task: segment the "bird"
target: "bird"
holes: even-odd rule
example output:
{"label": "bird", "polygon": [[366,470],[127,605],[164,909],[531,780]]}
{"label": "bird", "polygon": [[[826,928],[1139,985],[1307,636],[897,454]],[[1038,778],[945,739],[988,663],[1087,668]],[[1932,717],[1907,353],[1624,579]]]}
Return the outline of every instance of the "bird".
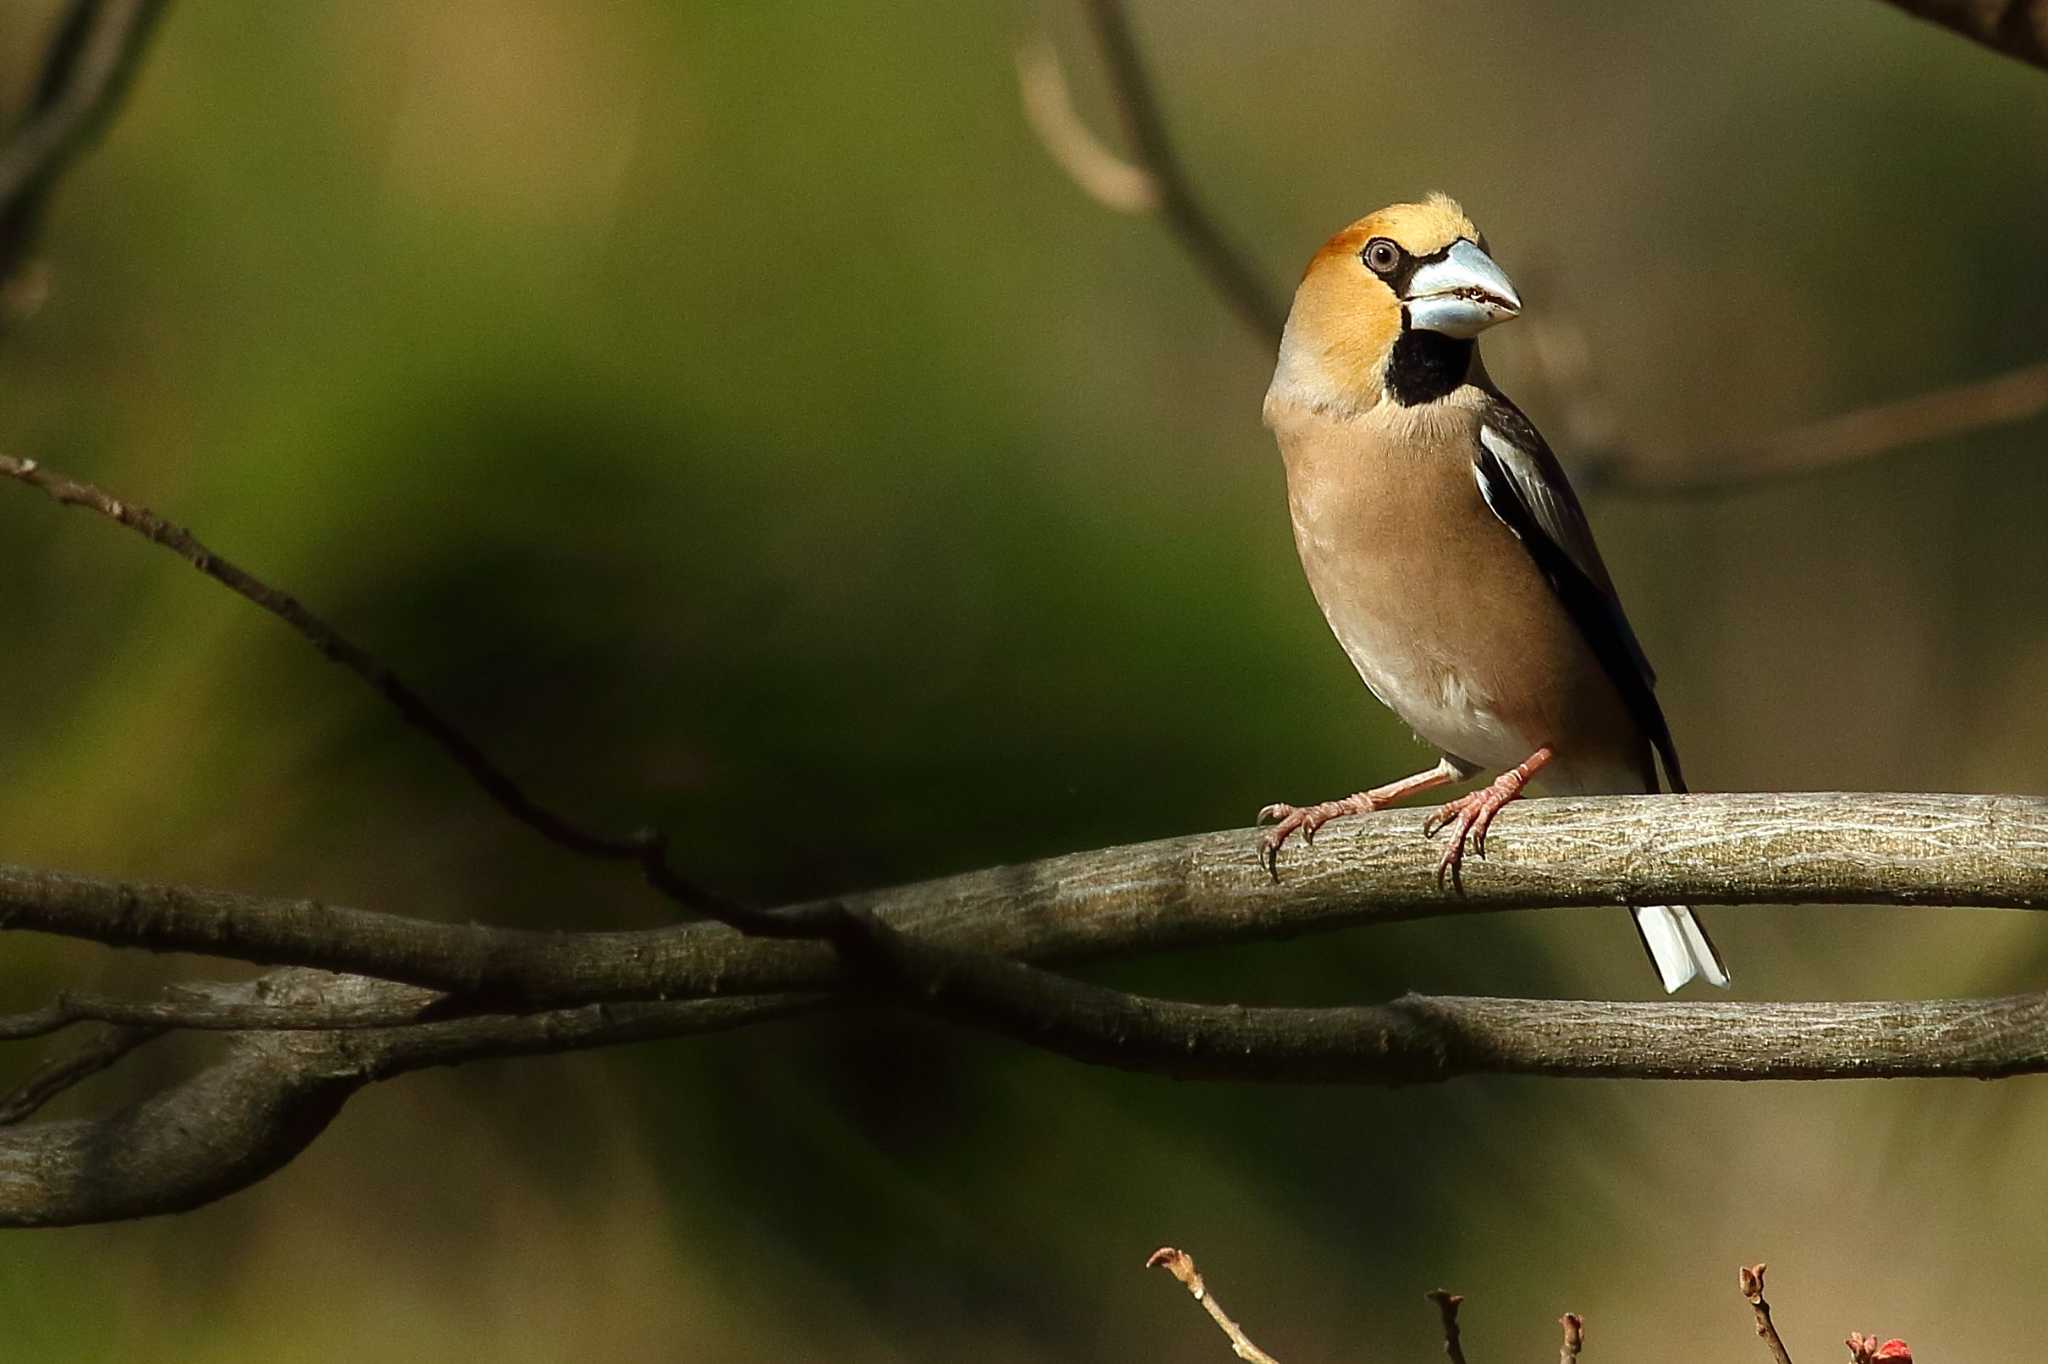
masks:
{"label": "bird", "polygon": [[[1657,793],[1661,768],[1670,791],[1686,790],[1675,745],[1654,691],[1655,678],[1561,463],[1527,417],[1490,379],[1477,352],[1480,333],[1521,313],[1520,296],[1457,201],[1435,194],[1368,214],[1331,237],[1311,259],[1293,299],[1262,413],[1283,458],[1294,539],[1308,582],[1331,630],[1371,692],[1441,756],[1429,769],[1333,801],[1265,806],[1258,849],[1269,875],[1292,834],[1311,841],[1322,824],[1494,771],[1493,780],[1445,803],[1424,821],[1425,836],[1450,831],[1435,874],[1457,890],[1466,846],[1482,858],[1493,817],[1534,782],[1551,794]],[[1695,914],[1683,905],[1632,908],[1637,930],[1667,993],[1698,977],[1725,988],[1729,972]]]}

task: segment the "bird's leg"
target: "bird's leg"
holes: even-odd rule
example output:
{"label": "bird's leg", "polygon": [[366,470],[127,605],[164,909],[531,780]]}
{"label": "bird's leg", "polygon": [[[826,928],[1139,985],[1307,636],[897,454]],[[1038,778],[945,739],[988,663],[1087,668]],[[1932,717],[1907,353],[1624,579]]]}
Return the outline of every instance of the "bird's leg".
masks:
{"label": "bird's leg", "polygon": [[1452,839],[1442,855],[1436,875],[1440,887],[1448,875],[1454,888],[1463,889],[1459,877],[1463,852],[1469,837],[1473,850],[1483,859],[1487,832],[1492,821],[1501,808],[1520,795],[1527,782],[1556,756],[1548,744],[1487,785],[1447,802],[1424,822],[1424,837],[1432,837],[1441,828],[1452,824]]}
{"label": "bird's leg", "polygon": [[1263,832],[1259,840],[1259,853],[1271,876],[1277,880],[1277,853],[1296,831],[1302,831],[1305,841],[1312,843],[1317,829],[1332,819],[1348,815],[1369,813],[1407,797],[1471,775],[1469,771],[1446,757],[1431,769],[1349,796],[1304,807],[1283,803],[1270,804],[1260,811],[1257,822],[1279,821]]}

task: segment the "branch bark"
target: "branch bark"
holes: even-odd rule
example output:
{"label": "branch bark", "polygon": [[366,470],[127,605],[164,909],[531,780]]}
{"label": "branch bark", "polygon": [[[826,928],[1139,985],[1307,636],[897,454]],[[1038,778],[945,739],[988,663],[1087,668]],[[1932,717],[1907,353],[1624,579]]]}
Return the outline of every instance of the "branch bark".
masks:
{"label": "branch bark", "polygon": [[[413,983],[297,971],[207,993],[208,1010],[260,1006],[264,1020],[298,1008],[315,1020],[362,1022],[424,1009],[419,987],[446,991],[467,1012],[512,999],[520,1010],[397,1026],[240,1034],[214,1069],[112,1117],[0,1129],[0,1225],[50,1225],[181,1210],[238,1188],[289,1160],[360,1086],[427,1066],[698,1034],[824,1008],[899,1002],[1079,1059],[1179,1077],[1248,1081],[1415,1083],[1481,1073],[1734,1079],[2016,1074],[2048,1070],[2048,992],[1994,1000],[1824,1004],[1638,1003],[1407,997],[1382,1005],[1337,1009],[1250,1009],[1134,997],[985,955],[1052,961],[1532,904],[1805,899],[2036,906],[2048,901],[2048,802],[2014,797],[1804,795],[1663,797],[1531,802],[1504,815],[1486,865],[1473,867],[1464,899],[1436,891],[1430,845],[1416,835],[1412,812],[1389,812],[1330,829],[1269,884],[1243,831],[1082,854],[852,898],[850,912],[875,916],[874,961],[844,962],[828,944],[752,939],[710,923],[628,934],[546,934],[443,924],[312,905],[0,870],[0,922],[124,944],[275,960],[340,958],[390,971]],[[745,997],[681,999],[739,989]]]}
{"label": "branch bark", "polygon": [[[1249,831],[1216,833],[1070,855],[843,898],[845,905],[920,943],[1048,964],[1454,914],[1539,907],[1668,903],[1836,903],[2041,907],[2048,900],[2048,800],[2019,796],[1790,793],[1588,798],[1521,801],[1502,814],[1485,860],[1468,865],[1463,895],[1449,896],[1434,883],[1434,844],[1420,836],[1417,812],[1394,810],[1328,825],[1314,845],[1289,849],[1277,885],[1264,878]],[[374,976],[509,1007],[841,988],[853,977],[828,942],[759,940],[709,922],[627,932],[563,933],[447,923],[305,901],[94,879],[0,865],[0,929],[35,930],[104,943]]]}
{"label": "branch bark", "polygon": [[[813,1002],[792,995],[775,1001],[723,1001],[590,1007],[518,1017],[485,1017],[381,1030],[246,1034],[234,1040],[224,1060],[186,1081],[108,1116],[0,1128],[0,1226],[53,1226],[119,1220],[191,1209],[246,1186],[284,1166],[319,1135],[353,1093],[372,1081],[459,1061],[566,1051],[627,1040],[700,1034],[791,1013]],[[395,987],[384,982],[292,971],[265,978],[260,990],[274,1004],[371,1010],[391,1004]]]}

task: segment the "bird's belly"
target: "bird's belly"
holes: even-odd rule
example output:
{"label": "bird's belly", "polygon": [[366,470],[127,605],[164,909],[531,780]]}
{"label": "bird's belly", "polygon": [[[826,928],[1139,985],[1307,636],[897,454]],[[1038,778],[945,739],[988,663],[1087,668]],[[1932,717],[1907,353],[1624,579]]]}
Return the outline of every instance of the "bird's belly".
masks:
{"label": "bird's belly", "polygon": [[1297,476],[1310,471],[1290,470],[1290,494],[1297,545],[1307,577],[1332,631],[1370,689],[1424,741],[1456,758],[1493,771],[1514,766],[1540,746],[1570,739],[1574,746],[1632,752],[1631,730],[1614,688],[1525,548],[1484,506],[1472,481],[1397,474],[1362,490],[1347,480]]}
{"label": "bird's belly", "polygon": [[1325,604],[1326,619],[1368,688],[1424,741],[1443,752],[1484,769],[1505,769],[1523,760],[1539,742],[1509,720],[1504,712],[1513,710],[1512,698],[1498,698],[1477,669],[1464,669],[1433,642],[1417,641],[1402,622],[1368,609],[1344,609],[1350,603]]}

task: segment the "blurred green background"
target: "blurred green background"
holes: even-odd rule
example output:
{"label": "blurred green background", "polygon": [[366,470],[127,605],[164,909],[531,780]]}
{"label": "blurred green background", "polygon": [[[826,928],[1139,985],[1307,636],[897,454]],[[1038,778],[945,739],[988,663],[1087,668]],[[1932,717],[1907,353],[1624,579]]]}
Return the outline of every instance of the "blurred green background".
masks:
{"label": "blurred green background", "polygon": [[[1056,852],[1241,824],[1266,800],[1329,797],[1416,766],[1423,754],[1357,682],[1301,582],[1259,404],[1272,363],[1155,223],[1105,212],[1051,166],[1018,112],[1012,52],[1049,33],[1095,126],[1116,129],[1082,17],[1067,5],[469,3],[260,5],[178,0],[108,140],[61,188],[44,241],[50,301],[0,339],[0,446],[151,503],[372,645],[559,804],[622,824],[658,819],[704,877],[769,900],[893,882]],[[1285,1360],[1435,1356],[1429,1287],[1464,1290],[1474,1359],[1551,1350],[1558,1311],[1583,1311],[1599,1359],[1752,1352],[1735,1265],[1764,1258],[1793,1355],[1828,1354],[1851,1327],[1905,1336],[1928,1358],[2004,1358],[2048,1268],[2048,1092],[2040,1081],[1736,1086],[1467,1081],[1413,1093],[1188,1085],[1083,1068],[914,1022],[873,1017],[412,1078],[364,1093],[307,1155],[248,1193],[172,1221],[0,1238],[9,1351],[27,1359],[669,1358],[1056,1361],[1222,1358],[1222,1338],[1143,1257],[1163,1241],[1189,1248],[1256,1340]],[[1202,190],[1277,288],[1350,217],[1439,187],[1462,198],[1537,314],[1570,310],[1633,442],[1694,451],[2048,355],[2048,78],[1872,3],[1149,3],[1133,17]],[[578,864],[502,818],[385,708],[276,625],[143,543],[21,491],[1,491],[0,858],[40,866],[285,893],[452,919],[586,927],[660,923],[664,907],[620,872]],[[2041,790],[2048,785],[2048,470],[2039,420],[1728,498],[1595,500],[1591,508],[1697,787]],[[1197,999],[1372,1001],[1403,990],[1648,997],[1656,985],[1614,914],[1462,919],[1120,965],[1097,978]],[[2048,953],[2021,915],[1833,909],[1712,914],[1743,998],[1933,995],[2038,986]],[[136,984],[160,967],[44,940],[9,939],[6,993],[28,1003],[63,982]],[[19,105],[55,5],[0,7],[0,94]],[[1487,341],[1494,374],[1559,436],[1516,327]],[[166,1063],[152,1056],[72,1105],[104,1104]]]}

